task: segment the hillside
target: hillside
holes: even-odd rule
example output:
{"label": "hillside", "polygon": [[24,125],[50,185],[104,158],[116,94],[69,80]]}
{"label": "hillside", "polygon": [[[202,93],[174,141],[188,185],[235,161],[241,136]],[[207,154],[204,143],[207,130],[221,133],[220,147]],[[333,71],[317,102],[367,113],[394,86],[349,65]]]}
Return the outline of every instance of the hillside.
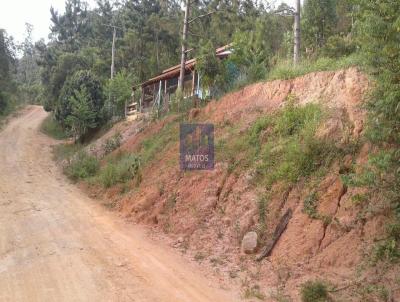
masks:
{"label": "hillside", "polygon": [[[165,234],[173,246],[189,257],[208,267],[227,284],[234,283],[241,286],[244,297],[265,299],[269,301],[298,301],[302,284],[309,280],[320,280],[329,285],[331,297],[338,301],[356,301],[367,298],[378,302],[386,285],[390,290],[394,281],[367,264],[373,241],[383,232],[384,216],[371,214],[352,197],[362,190],[358,188],[348,187],[343,180],[351,172],[359,170],[366,161],[370,148],[363,138],[366,114],[361,105],[369,85],[367,77],[355,67],[345,70],[312,73],[292,80],[280,80],[250,85],[181,116],[172,114],[158,121],[122,122],[87,148],[94,154],[102,154],[103,143],[118,132],[122,138],[121,146],[103,159],[103,168],[110,162],[120,160],[126,153],[134,153],[141,158],[140,183],[137,178],[127,183],[120,183],[105,189],[96,182],[89,182],[85,186],[93,196],[100,197],[107,206],[117,210],[132,222],[150,225],[156,232]],[[215,124],[216,166],[213,171],[182,172],[179,168],[179,153],[178,128],[181,121]],[[269,256],[260,261],[255,260],[256,256],[270,240],[279,221],[289,208],[293,213],[288,225]],[[252,253],[246,254],[241,251],[242,238],[248,231],[257,231],[259,247]],[[388,277],[395,273],[386,271]],[[368,274],[372,270],[376,270],[373,275]],[[391,295],[400,294],[394,290]]]}

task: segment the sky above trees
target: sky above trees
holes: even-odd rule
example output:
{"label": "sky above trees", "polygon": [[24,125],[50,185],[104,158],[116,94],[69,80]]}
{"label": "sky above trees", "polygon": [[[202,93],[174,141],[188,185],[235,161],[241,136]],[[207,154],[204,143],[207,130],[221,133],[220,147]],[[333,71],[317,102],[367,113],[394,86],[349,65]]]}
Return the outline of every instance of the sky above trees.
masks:
{"label": "sky above trees", "polygon": [[[49,27],[51,23],[50,18],[50,7],[52,6],[60,12],[64,12],[64,6],[65,0],[42,0],[38,1],[26,0],[13,0],[11,1],[7,1],[7,5],[3,4],[0,9],[0,28],[4,29],[18,41],[23,41],[25,36],[25,22],[29,23],[33,25],[33,39],[36,40],[43,38],[47,40],[47,37],[50,32]],[[295,0],[275,0],[276,6],[280,3],[284,2],[294,7]],[[95,0],[86,0],[90,7],[94,7],[96,2]]]}
{"label": "sky above trees", "polygon": [[[41,0],[37,1],[29,0],[10,0],[12,1],[7,1],[1,4],[0,11],[0,28],[4,29],[18,41],[23,41],[25,33],[25,22],[29,23],[34,26],[33,35],[34,41],[43,38],[47,39],[47,37],[50,32],[49,27],[51,23],[50,18],[51,18],[50,7],[52,6],[58,11],[63,12],[64,10],[65,0]],[[96,0],[87,0],[90,7],[94,6]]]}

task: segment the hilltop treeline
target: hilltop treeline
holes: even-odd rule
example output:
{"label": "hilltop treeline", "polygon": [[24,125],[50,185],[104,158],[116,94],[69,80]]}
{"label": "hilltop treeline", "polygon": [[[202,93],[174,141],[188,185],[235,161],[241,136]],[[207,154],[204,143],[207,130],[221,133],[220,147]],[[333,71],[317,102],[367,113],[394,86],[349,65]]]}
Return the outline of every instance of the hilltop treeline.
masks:
{"label": "hilltop treeline", "polygon": [[[86,115],[84,111],[95,111],[95,115],[84,121],[85,129],[95,128],[111,118],[123,115],[124,101],[130,93],[131,83],[138,83],[179,62],[183,21],[182,3],[178,1],[129,1],[113,2],[105,0],[97,1],[96,8],[90,9],[84,1],[76,0],[66,0],[64,14],[51,9],[52,23],[49,43],[40,42],[35,45],[40,55],[38,62],[42,69],[43,99],[46,110],[54,111],[56,119],[66,128],[75,129],[80,127],[76,122]],[[205,15],[190,23],[188,42],[189,57],[207,56],[217,47],[233,42],[237,44],[237,51],[234,57],[235,63],[245,76],[244,83],[263,79],[277,62],[290,59],[292,55],[292,36],[293,17],[288,6],[283,4],[276,8],[265,2],[247,0],[219,1],[191,1],[190,19]],[[323,2],[308,0],[304,7],[304,34],[303,53],[313,59],[320,54],[336,56],[349,53],[348,36],[352,32],[351,17],[353,6],[343,0],[337,1],[331,0]],[[219,72],[225,72],[226,68],[208,69],[201,63],[199,67],[211,84],[217,83],[222,87],[228,76],[218,76]],[[110,72],[113,25],[116,29],[115,60],[116,77],[110,81]],[[340,48],[337,53],[334,48]],[[75,131],[78,136],[81,131]],[[327,9],[320,10],[326,5]],[[205,61],[219,63],[211,60]]]}

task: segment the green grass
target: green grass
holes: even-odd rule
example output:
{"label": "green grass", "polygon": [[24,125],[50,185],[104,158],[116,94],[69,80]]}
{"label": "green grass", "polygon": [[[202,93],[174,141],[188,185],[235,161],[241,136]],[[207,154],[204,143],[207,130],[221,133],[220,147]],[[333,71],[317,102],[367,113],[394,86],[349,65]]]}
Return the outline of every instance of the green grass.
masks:
{"label": "green grass", "polygon": [[100,171],[97,178],[100,183],[107,188],[112,186],[118,183],[125,183],[135,178],[138,182],[141,180],[140,169],[140,161],[139,157],[134,154],[130,153],[125,153],[127,154],[122,154],[108,162]]}
{"label": "green grass", "polygon": [[69,160],[70,159],[77,153],[83,149],[84,147],[83,145],[79,144],[65,143],[67,144],[60,144],[53,147],[53,151],[54,159],[57,161]]}
{"label": "green grass", "polygon": [[310,218],[315,219],[317,219],[319,216],[317,210],[317,206],[318,198],[316,193],[315,191],[311,193],[305,198],[303,206],[303,212],[307,214]]}
{"label": "green grass", "polygon": [[324,119],[324,114],[321,107],[316,104],[308,104],[302,107],[296,106],[290,97],[284,108],[275,114],[265,115],[256,120],[250,128],[244,133],[237,133],[230,135],[230,138],[218,141],[216,145],[216,151],[218,155],[218,159],[227,162],[231,170],[254,168],[255,172],[253,179],[256,184],[269,187],[274,183],[282,181],[288,184],[297,182],[300,178],[309,176],[323,168],[329,167],[333,160],[339,156],[343,155],[344,151],[335,146],[333,142],[318,138],[315,135],[317,129]]}
{"label": "green grass", "polygon": [[163,150],[165,150],[167,146],[178,141],[179,137],[179,125],[180,119],[178,118],[168,123],[157,133],[156,133],[142,141],[142,142],[139,148],[139,155],[142,161],[143,165],[147,164],[156,158],[157,155],[161,154]]}
{"label": "green grass", "polygon": [[99,162],[95,157],[88,154],[82,150],[74,155],[68,162],[68,164],[64,167],[64,171],[67,176],[76,181],[89,178],[95,176],[98,171],[100,167]]}
{"label": "green grass", "polygon": [[329,301],[328,290],[326,284],[321,281],[317,280],[318,281],[308,281],[301,285],[301,301],[304,302],[324,302]]}
{"label": "green grass", "polygon": [[257,285],[254,286],[250,288],[246,288],[243,294],[243,298],[248,299],[256,298],[261,301],[263,301],[266,299],[266,295],[265,294],[261,292],[260,287]]}
{"label": "green grass", "polygon": [[111,137],[107,139],[103,145],[103,147],[105,154],[111,153],[113,151],[120,147],[121,143],[122,137],[121,133],[118,132]]}
{"label": "green grass", "polygon": [[277,63],[267,76],[267,80],[292,79],[312,72],[325,71],[331,71],[335,70],[348,68],[354,66],[362,66],[363,64],[362,60],[360,56],[356,54],[352,54],[352,55],[344,57],[338,59],[321,57],[313,61],[309,60],[305,60],[301,61],[298,65],[294,65],[292,61],[282,61]]}
{"label": "green grass", "polygon": [[42,123],[41,128],[42,133],[43,133],[55,139],[60,140],[66,139],[68,136],[64,130],[61,126],[54,118],[53,114],[49,114]]}
{"label": "green grass", "polygon": [[[160,131],[144,140],[141,144],[137,153],[124,153],[110,154],[104,158],[105,163],[101,168],[98,161],[95,157],[89,155],[83,151],[83,145],[77,144],[64,144],[55,147],[54,152],[56,160],[61,161],[67,161],[68,163],[65,169],[65,174],[75,181],[80,180],[87,179],[93,184],[99,184],[106,188],[119,184],[125,184],[134,179],[138,184],[141,180],[141,167],[153,161],[169,144],[177,142],[179,135],[179,124],[180,118],[176,118],[165,125]],[[106,152],[110,152],[118,148],[120,141],[120,136],[118,134],[105,143],[104,147]]]}

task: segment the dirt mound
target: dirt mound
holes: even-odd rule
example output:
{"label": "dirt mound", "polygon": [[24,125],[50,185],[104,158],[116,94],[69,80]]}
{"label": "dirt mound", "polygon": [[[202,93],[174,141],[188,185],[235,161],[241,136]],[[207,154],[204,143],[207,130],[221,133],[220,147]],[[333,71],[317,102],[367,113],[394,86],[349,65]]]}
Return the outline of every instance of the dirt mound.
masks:
{"label": "dirt mound", "polygon": [[[259,289],[272,301],[287,296],[299,300],[299,285],[308,280],[320,278],[340,287],[355,279],[357,266],[361,263],[364,249],[382,228],[381,220],[361,221],[358,216],[359,208],[350,200],[354,189],[347,188],[341,180],[340,170],[365,161],[370,148],[366,144],[354,157],[348,156],[334,163],[327,173],[312,187],[320,199],[316,209],[322,219],[313,219],[304,212],[304,200],[310,197],[310,184],[300,180],[293,186],[282,189],[279,183],[274,185],[268,206],[268,219],[265,223],[266,231],[259,230],[260,218],[258,204],[259,192],[251,183],[251,171],[231,172],[227,163],[218,161],[213,171],[181,172],[178,165],[179,150],[177,141],[167,145],[142,171],[143,178],[139,187],[123,195],[116,195],[112,188],[107,196],[115,201],[122,214],[135,221],[151,225],[156,229],[168,234],[172,244],[191,257],[211,267],[221,278],[238,283],[253,293]],[[355,67],[346,70],[313,73],[291,80],[281,80],[251,85],[211,102],[204,109],[196,109],[188,115],[190,120],[214,123],[216,140],[228,138],[227,125],[237,125],[243,132],[262,115],[273,113],[282,107],[289,96],[294,96],[297,104],[320,103],[330,112],[329,117],[316,134],[344,144],[350,139],[356,139],[362,134],[366,116],[361,106],[368,84],[368,78]],[[268,241],[281,216],[290,208],[293,212],[293,217],[268,258],[260,262],[255,261],[255,255],[244,255],[239,249],[244,234],[251,231],[263,232],[261,243]],[[121,149],[136,152],[143,140],[165,128],[175,117],[171,117],[152,124],[141,132],[127,138]],[[340,295],[351,300],[345,291]]]}

